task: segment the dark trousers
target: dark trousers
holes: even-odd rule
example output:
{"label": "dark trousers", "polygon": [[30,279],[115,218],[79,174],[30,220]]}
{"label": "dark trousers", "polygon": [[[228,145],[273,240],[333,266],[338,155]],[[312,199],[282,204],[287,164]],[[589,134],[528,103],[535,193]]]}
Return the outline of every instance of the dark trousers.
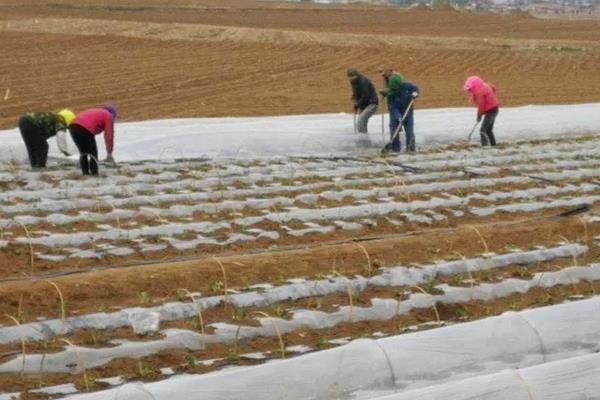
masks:
{"label": "dark trousers", "polygon": [[74,124],[69,126],[70,134],[80,153],[80,165],[84,175],[98,175],[98,165],[97,161],[98,157],[98,152],[94,134],[81,126]]}
{"label": "dark trousers", "polygon": [[482,146],[486,146],[489,144],[493,146],[497,145],[493,131],[494,123],[499,111],[497,107],[490,110],[485,113],[482,124],[480,130],[481,142]]}
{"label": "dark trousers", "polygon": [[49,147],[44,133],[41,129],[34,124],[30,117],[25,116],[20,118],[19,123],[19,129],[26,147],[28,154],[30,163],[33,168],[42,168],[46,166]]}
{"label": "dark trousers", "polygon": [[390,120],[389,125],[392,142],[392,152],[401,152],[401,147],[400,134],[393,136],[406,112],[408,112],[404,120],[403,125],[406,137],[407,151],[411,152],[415,152],[414,122],[414,115],[412,106],[409,110],[403,110],[391,100],[392,105],[388,107],[390,115]]}

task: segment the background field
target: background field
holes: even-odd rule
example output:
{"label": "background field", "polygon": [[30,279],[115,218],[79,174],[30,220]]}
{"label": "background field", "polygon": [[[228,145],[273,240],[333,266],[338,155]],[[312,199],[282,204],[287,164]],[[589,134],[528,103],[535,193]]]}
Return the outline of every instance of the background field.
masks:
{"label": "background field", "polygon": [[521,15],[501,16],[445,11],[416,11],[358,6],[322,6],[246,1],[63,1],[28,1],[2,0],[0,4],[0,44],[4,54],[0,62],[0,95],[3,99],[0,128],[14,127],[17,116],[26,111],[70,107],[76,110],[110,101],[119,105],[122,121],[163,117],[288,114],[348,111],[350,91],[344,72],[348,66],[355,65],[380,84],[375,68],[382,63],[392,65],[422,89],[421,107],[459,106],[468,104],[460,85],[468,74],[477,73],[497,84],[503,105],[588,102],[600,100],[600,80],[597,76],[597,66],[600,60],[600,22],[544,20]]}

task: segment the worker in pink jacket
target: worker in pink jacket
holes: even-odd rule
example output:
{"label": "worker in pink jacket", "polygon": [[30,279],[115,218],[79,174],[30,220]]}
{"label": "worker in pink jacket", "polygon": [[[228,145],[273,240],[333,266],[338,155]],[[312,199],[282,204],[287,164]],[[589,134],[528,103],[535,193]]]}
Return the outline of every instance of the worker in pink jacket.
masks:
{"label": "worker in pink jacket", "polygon": [[69,130],[74,141],[80,153],[80,165],[84,175],[98,175],[98,153],[95,136],[103,132],[107,154],[106,161],[114,164],[114,160],[112,156],[114,140],[114,122],[117,116],[116,108],[112,105],[108,105],[100,107],[88,109],[78,114],[69,126]]}
{"label": "worker in pink jacket", "polygon": [[471,76],[466,79],[464,86],[464,90],[469,92],[471,101],[478,107],[477,118],[477,122],[481,121],[483,116],[483,120],[480,129],[481,142],[482,146],[490,145],[495,146],[496,142],[493,130],[494,123],[499,111],[499,103],[496,94],[495,86],[487,83],[478,76]]}

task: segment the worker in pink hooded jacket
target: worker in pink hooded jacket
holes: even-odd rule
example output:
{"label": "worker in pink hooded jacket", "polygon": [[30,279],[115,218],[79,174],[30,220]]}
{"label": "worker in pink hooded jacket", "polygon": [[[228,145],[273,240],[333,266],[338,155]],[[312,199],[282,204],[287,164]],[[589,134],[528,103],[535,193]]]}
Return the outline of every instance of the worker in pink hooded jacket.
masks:
{"label": "worker in pink hooded jacket", "polygon": [[464,90],[469,92],[471,101],[478,107],[477,118],[477,122],[481,121],[483,116],[483,122],[480,129],[481,142],[482,146],[490,145],[495,147],[496,143],[493,131],[494,123],[499,111],[499,103],[496,94],[495,86],[487,83],[478,76],[471,76],[466,79],[464,86]]}
{"label": "worker in pink hooded jacket", "polygon": [[106,161],[114,164],[114,160],[112,156],[114,141],[114,122],[117,116],[116,108],[112,105],[106,105],[101,107],[88,109],[78,114],[69,126],[69,130],[74,141],[80,153],[80,165],[84,175],[98,175],[98,151],[96,143],[95,136],[103,132],[107,155]]}

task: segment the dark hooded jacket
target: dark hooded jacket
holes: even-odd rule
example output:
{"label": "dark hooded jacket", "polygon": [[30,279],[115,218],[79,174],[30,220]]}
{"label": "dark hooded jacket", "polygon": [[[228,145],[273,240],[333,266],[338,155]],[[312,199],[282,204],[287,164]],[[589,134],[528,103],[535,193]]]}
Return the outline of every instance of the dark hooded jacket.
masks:
{"label": "dark hooded jacket", "polygon": [[361,74],[357,74],[351,81],[352,91],[352,98],[356,107],[360,110],[364,109],[368,106],[372,104],[378,104],[378,96],[374,86],[370,80]]}

